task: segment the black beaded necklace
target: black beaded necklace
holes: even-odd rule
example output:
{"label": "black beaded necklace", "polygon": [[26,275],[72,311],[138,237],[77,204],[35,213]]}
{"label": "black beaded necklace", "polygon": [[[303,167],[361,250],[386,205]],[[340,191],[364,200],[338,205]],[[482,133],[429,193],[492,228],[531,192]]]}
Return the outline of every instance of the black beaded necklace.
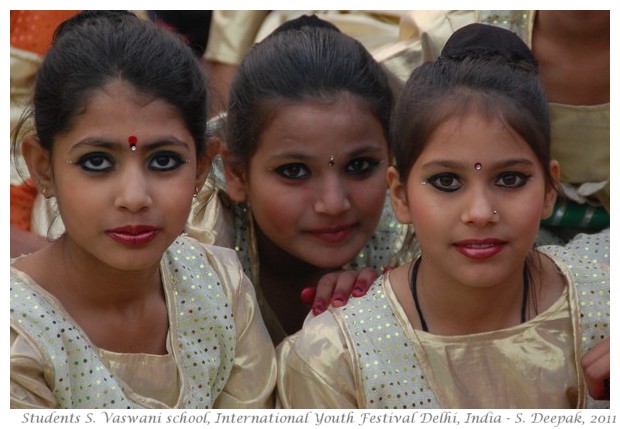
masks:
{"label": "black beaded necklace", "polygon": [[[417,295],[417,274],[421,260],[419,256],[413,264],[411,276],[410,280],[411,284],[411,289],[415,306],[422,326],[423,331],[428,332],[428,327],[420,307]],[[529,290],[529,274],[527,264],[525,264],[523,274],[523,297],[521,309],[521,323],[526,322],[526,313]]]}

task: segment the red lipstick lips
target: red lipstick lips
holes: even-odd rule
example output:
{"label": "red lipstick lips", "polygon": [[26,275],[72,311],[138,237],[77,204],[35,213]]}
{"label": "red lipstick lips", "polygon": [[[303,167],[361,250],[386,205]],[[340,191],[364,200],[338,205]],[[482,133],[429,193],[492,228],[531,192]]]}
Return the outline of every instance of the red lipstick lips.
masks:
{"label": "red lipstick lips", "polygon": [[311,230],[310,233],[316,237],[324,241],[331,243],[338,243],[343,241],[347,239],[352,233],[355,225],[351,224],[349,225],[343,225],[335,227]]}
{"label": "red lipstick lips", "polygon": [[507,243],[505,241],[493,238],[489,238],[485,239],[475,239],[463,240],[453,244],[457,251],[466,256],[473,259],[484,259],[492,257],[501,251]]}
{"label": "red lipstick lips", "polygon": [[141,246],[146,244],[153,240],[160,230],[154,226],[142,225],[130,225],[112,229],[106,231],[107,235],[114,240],[124,245],[131,246]]}

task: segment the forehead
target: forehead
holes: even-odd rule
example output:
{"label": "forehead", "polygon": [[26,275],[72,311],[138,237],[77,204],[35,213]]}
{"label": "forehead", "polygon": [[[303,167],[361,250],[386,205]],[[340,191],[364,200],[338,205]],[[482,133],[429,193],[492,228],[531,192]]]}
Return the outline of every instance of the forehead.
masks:
{"label": "forehead", "polygon": [[128,82],[121,79],[114,79],[97,88],[93,88],[85,93],[79,114],[86,111],[94,105],[100,105],[107,102],[123,101],[138,106],[145,106],[151,103],[160,100],[155,97],[142,91],[138,90],[135,86]]}
{"label": "forehead", "polygon": [[479,158],[494,155],[512,153],[526,153],[533,156],[533,152],[526,140],[518,133],[499,115],[488,115],[478,109],[472,109],[462,115],[456,115],[446,118],[431,134],[427,140],[421,155],[438,152],[445,156],[462,157],[466,158],[475,157]]}
{"label": "forehead", "polygon": [[387,142],[384,137],[384,130],[378,119],[374,116],[367,103],[355,97],[340,97],[329,100],[312,100],[292,103],[288,102],[280,105],[272,111],[259,137],[257,151],[290,150],[294,149],[301,150],[327,149],[334,151],[350,146],[365,144],[372,144],[387,148]]}
{"label": "forehead", "polygon": [[132,85],[119,81],[114,81],[94,91],[86,98],[84,103],[72,119],[67,130],[59,133],[55,137],[55,147],[61,142],[73,143],[88,138],[96,138],[111,141],[127,142],[129,136],[136,136],[141,142],[150,139],[155,139],[162,135],[174,136],[177,140],[190,141],[189,132],[179,112],[174,106],[162,99],[146,95],[136,90]]}

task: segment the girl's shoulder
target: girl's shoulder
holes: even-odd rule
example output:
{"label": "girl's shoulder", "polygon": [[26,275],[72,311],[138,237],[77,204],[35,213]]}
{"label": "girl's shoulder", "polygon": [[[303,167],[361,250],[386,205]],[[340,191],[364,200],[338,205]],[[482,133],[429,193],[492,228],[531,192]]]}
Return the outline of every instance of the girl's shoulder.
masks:
{"label": "girl's shoulder", "polygon": [[557,265],[566,265],[572,270],[580,270],[587,269],[597,271],[609,271],[610,257],[610,252],[609,229],[600,233],[594,234],[581,234],[576,237],[565,245],[547,245],[538,247],[537,251],[551,258]]}
{"label": "girl's shoulder", "polygon": [[605,252],[602,248],[582,246],[564,246],[550,245],[538,247],[537,250],[551,260],[557,273],[563,277],[570,287],[574,287],[577,291],[590,293],[598,295],[609,295],[609,277],[610,271],[608,259],[609,252]]}
{"label": "girl's shoulder", "polygon": [[287,337],[278,347],[279,359],[283,361],[283,355],[295,354],[295,359],[305,362],[310,366],[330,367],[332,363],[327,360],[316,359],[318,350],[324,349],[327,343],[334,356],[344,356],[350,351],[350,345],[348,323],[349,318],[356,318],[356,309],[361,305],[363,301],[372,300],[377,288],[381,288],[378,278],[364,296],[350,298],[347,304],[341,307],[329,306],[327,311],[315,316],[310,313],[305,320],[301,330],[294,334]]}
{"label": "girl's shoulder", "polygon": [[186,276],[197,282],[214,282],[223,289],[228,299],[232,300],[242,292],[246,292],[251,284],[245,275],[243,269],[236,252],[232,249],[225,247],[203,243],[187,235],[180,235],[167,249],[162,260],[163,267],[168,267],[167,271],[174,277],[179,277],[185,280]]}
{"label": "girl's shoulder", "polygon": [[238,262],[235,251],[231,248],[205,243],[187,234],[182,234],[170,245],[166,252],[168,258],[172,255],[194,255],[188,257],[192,258],[199,254],[213,264],[223,263],[221,262],[233,263]]}
{"label": "girl's shoulder", "polygon": [[592,233],[582,233],[577,235],[564,246],[566,252],[570,252],[578,256],[584,260],[609,266],[610,262],[610,229],[606,228],[598,232]]}

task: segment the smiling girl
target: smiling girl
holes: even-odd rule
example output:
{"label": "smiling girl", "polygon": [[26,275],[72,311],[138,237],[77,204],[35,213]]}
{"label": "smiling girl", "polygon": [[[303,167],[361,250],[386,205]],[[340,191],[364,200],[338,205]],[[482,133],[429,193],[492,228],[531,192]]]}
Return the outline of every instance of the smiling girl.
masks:
{"label": "smiling girl", "polygon": [[153,408],[270,407],[275,383],[274,351],[257,307],[254,292],[233,251],[204,245],[181,234],[190,210],[193,194],[202,186],[211,164],[205,139],[206,87],[200,68],[191,51],[177,37],[126,12],[83,12],[60,26],[38,74],[31,115],[21,121],[22,130],[32,117],[35,130],[24,138],[21,149],[31,175],[42,195],[55,199],[66,233],[41,250],[11,262],[11,408]]}
{"label": "smiling girl", "polygon": [[[308,306],[299,298],[302,290],[317,283],[329,273],[346,268],[370,267],[380,271],[390,264],[390,255],[397,242],[401,228],[394,218],[387,197],[386,171],[389,161],[387,130],[393,101],[385,73],[361,44],[332,25],[315,17],[304,16],[285,24],[251,50],[242,63],[232,84],[224,134],[225,185],[205,188],[195,202],[188,232],[202,240],[234,247],[256,288],[262,313],[275,344],[299,329],[308,312]],[[318,313],[327,307],[327,301],[315,300],[314,311]],[[371,282],[362,277],[356,291],[365,291]],[[349,293],[339,291],[337,286],[334,302],[348,298]]]}
{"label": "smiling girl", "polygon": [[[308,321],[299,335],[289,339],[281,349],[278,390],[283,406],[299,408],[565,408],[608,405],[609,393],[609,339],[609,267],[597,262],[597,255],[555,246],[533,248],[541,220],[553,211],[560,166],[550,158],[549,119],[547,105],[531,53],[513,32],[476,23],[454,33],[438,60],[416,69],[405,86],[393,117],[391,143],[396,163],[387,172],[394,210],[400,223],[413,224],[421,252],[413,261],[391,270],[376,281],[366,295]],[[330,354],[316,354],[316,349],[330,350]]]}

